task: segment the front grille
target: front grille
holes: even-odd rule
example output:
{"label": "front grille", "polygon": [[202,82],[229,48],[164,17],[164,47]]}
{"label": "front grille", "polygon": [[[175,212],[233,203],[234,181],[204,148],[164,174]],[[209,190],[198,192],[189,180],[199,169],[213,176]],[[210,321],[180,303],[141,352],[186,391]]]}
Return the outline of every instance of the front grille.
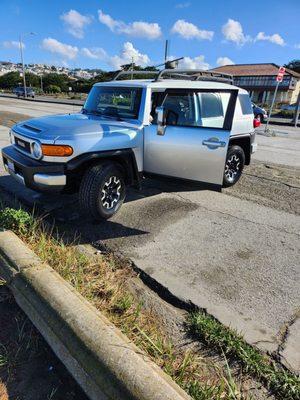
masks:
{"label": "front grille", "polygon": [[31,150],[30,143],[26,141],[15,136],[15,143],[16,147],[23,151],[28,152],[26,153],[31,153]]}

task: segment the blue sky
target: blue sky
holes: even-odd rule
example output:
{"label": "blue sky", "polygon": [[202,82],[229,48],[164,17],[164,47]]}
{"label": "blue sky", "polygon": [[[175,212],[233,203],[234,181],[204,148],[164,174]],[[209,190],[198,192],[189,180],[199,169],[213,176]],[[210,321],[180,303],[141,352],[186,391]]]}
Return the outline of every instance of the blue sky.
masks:
{"label": "blue sky", "polygon": [[300,0],[276,0],[252,1],[232,0],[223,1],[179,0],[154,0],[148,1],[126,0],[59,0],[45,1],[37,0],[0,0],[1,27],[0,32],[0,60],[19,61],[18,35],[34,31],[34,36],[24,35],[25,62],[43,63],[76,67],[112,69],[131,61],[132,57],[137,64],[150,65],[162,63],[164,55],[164,41],[170,39],[170,55],[176,57],[184,56],[183,66],[205,68],[232,63],[274,62],[278,64],[283,64],[294,58],[300,58]]}

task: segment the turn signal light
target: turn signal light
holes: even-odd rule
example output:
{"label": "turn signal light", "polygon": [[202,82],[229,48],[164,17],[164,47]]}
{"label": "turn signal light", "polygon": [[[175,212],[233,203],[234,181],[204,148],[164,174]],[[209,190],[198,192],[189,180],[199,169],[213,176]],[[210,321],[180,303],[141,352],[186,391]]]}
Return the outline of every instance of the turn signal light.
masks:
{"label": "turn signal light", "polygon": [[63,145],[47,145],[43,144],[42,147],[42,151],[44,156],[48,156],[63,157],[71,156],[73,153],[73,149],[71,146]]}
{"label": "turn signal light", "polygon": [[254,128],[258,128],[261,124],[260,120],[255,118],[253,121],[253,126]]}

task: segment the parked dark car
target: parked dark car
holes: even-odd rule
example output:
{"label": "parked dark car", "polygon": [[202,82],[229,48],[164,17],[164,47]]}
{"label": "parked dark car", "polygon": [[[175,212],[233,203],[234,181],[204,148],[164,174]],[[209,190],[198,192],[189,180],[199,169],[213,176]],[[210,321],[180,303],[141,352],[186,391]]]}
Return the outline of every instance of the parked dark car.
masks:
{"label": "parked dark car", "polygon": [[268,117],[267,113],[265,109],[260,107],[254,103],[252,103],[253,112],[256,119],[259,119],[260,122],[264,122]]}
{"label": "parked dark car", "polygon": [[[17,95],[17,97],[25,97],[25,91],[24,87],[23,87],[19,86],[21,87],[16,87],[13,91],[13,93]],[[30,87],[26,87],[26,89],[27,97],[31,97],[33,98],[35,97],[35,93],[33,89]]]}

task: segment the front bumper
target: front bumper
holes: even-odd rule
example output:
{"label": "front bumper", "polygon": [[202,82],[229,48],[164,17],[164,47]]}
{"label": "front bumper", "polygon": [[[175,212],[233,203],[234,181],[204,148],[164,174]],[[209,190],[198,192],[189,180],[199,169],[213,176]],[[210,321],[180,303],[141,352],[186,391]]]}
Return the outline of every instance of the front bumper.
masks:
{"label": "front bumper", "polygon": [[2,149],[3,164],[8,173],[18,181],[27,187],[36,191],[62,191],[65,187],[67,183],[67,178],[65,172],[64,164],[43,162],[32,159],[22,154],[15,149],[14,146],[9,146]]}

